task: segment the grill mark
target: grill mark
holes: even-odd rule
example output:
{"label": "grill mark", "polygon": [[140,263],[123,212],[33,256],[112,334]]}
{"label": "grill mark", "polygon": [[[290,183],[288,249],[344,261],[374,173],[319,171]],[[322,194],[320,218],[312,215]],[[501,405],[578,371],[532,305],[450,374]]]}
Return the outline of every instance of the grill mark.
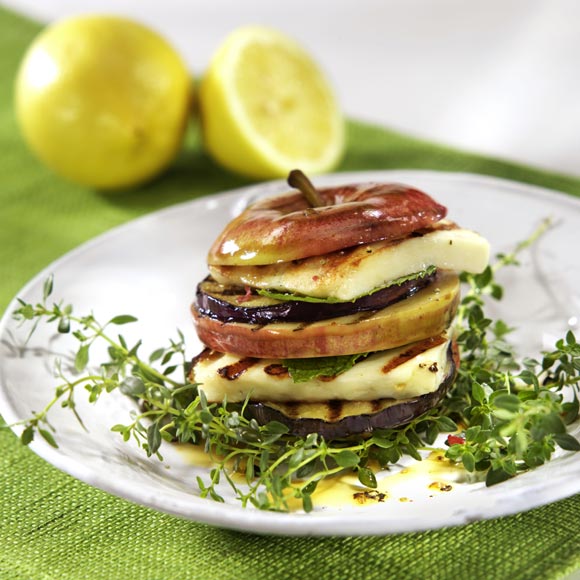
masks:
{"label": "grill mark", "polygon": [[299,323],[297,327],[292,329],[292,332],[297,332],[301,331],[305,329],[309,326],[313,324],[314,324],[315,321],[305,321],[303,322]]}
{"label": "grill mark", "polygon": [[434,232],[443,231],[449,231],[459,229],[459,226],[453,222],[450,221],[446,222],[437,222],[428,226],[414,231],[406,235],[405,237],[395,240],[393,245],[401,243],[407,239],[411,238],[415,238],[422,237],[426,235]]}
{"label": "grill mark", "polygon": [[338,375],[336,374],[334,375],[320,375],[316,378],[321,382],[331,382],[336,379]]}
{"label": "grill mark", "polygon": [[371,401],[370,401],[372,412],[372,413],[376,412],[380,410],[382,406],[382,401],[378,399],[376,399]]}
{"label": "grill mark", "polygon": [[289,376],[288,369],[282,365],[277,363],[268,365],[264,368],[264,372],[270,376],[278,377],[283,378]]}
{"label": "grill mark", "polygon": [[294,401],[284,402],[283,410],[284,408],[283,414],[291,418],[299,418],[301,413],[300,414],[300,409],[301,403]]}
{"label": "grill mark", "polygon": [[328,412],[328,421],[332,422],[336,420],[341,417],[342,413],[343,405],[343,400],[332,399],[327,402]]}
{"label": "grill mark", "polygon": [[[246,292],[246,287],[233,284],[231,285],[226,285],[219,283],[208,276],[204,281],[205,286],[206,285],[207,289],[206,291],[222,296],[235,296],[240,294],[245,296]],[[251,293],[256,294],[255,288],[251,288]]]}
{"label": "grill mark", "polygon": [[459,227],[456,223],[452,222],[449,222],[445,223],[438,223],[434,230],[443,231],[449,231],[457,229],[459,229]]}
{"label": "grill mark", "polygon": [[350,322],[346,323],[346,325],[354,325],[364,321],[371,318],[376,314],[377,310],[367,310],[369,311],[360,312],[356,318],[356,319]]}
{"label": "grill mark", "polygon": [[205,348],[202,352],[197,355],[192,359],[191,363],[192,369],[196,365],[203,362],[211,362],[216,361],[223,357],[224,353],[220,352],[207,348]]}
{"label": "grill mark", "polygon": [[435,347],[447,341],[443,336],[438,336],[436,337],[431,337],[414,345],[400,354],[390,361],[381,369],[384,374],[386,374],[402,364],[431,348]]}
{"label": "grill mark", "polygon": [[246,357],[234,363],[218,369],[217,373],[223,378],[230,381],[236,380],[238,378],[245,372],[250,368],[255,365],[258,361],[256,358]]}

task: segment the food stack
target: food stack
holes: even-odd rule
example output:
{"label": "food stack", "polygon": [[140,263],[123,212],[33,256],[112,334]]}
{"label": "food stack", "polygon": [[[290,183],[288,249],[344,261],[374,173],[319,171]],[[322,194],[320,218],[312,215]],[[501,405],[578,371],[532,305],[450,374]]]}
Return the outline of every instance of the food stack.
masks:
{"label": "food stack", "polygon": [[299,172],[292,172],[289,182],[296,190],[255,202],[225,227],[208,253],[209,276],[199,284],[192,310],[198,337],[207,347],[194,359],[190,379],[199,384],[209,402],[247,403],[246,412],[263,424],[273,420],[286,424],[297,436],[315,432],[330,440],[404,424],[433,407],[445,396],[455,377],[459,360],[450,327],[460,299],[459,271],[480,273],[488,264],[489,246],[485,238],[446,219],[447,209],[420,190],[402,184],[364,183],[317,189]]}

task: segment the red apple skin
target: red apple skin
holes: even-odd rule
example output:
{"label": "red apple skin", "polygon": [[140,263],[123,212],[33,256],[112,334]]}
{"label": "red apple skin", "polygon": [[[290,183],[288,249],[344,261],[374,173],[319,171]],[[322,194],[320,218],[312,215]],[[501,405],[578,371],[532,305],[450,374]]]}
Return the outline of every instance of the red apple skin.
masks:
{"label": "red apple skin", "polygon": [[450,272],[443,272],[436,282],[409,298],[378,311],[364,312],[313,323],[274,323],[261,326],[235,322],[223,322],[201,315],[194,304],[192,310],[196,331],[201,342],[216,351],[236,354],[240,356],[262,358],[300,358],[343,355],[376,351],[393,348],[440,334],[448,328],[455,314],[459,301],[460,293],[458,276]]}
{"label": "red apple skin", "polygon": [[402,184],[365,183],[317,190],[324,205],[312,209],[301,192],[292,192],[258,201],[229,223],[210,249],[207,260],[210,265],[262,265],[295,260],[328,253],[345,248],[387,239],[396,239],[443,219],[448,211],[422,191]]}

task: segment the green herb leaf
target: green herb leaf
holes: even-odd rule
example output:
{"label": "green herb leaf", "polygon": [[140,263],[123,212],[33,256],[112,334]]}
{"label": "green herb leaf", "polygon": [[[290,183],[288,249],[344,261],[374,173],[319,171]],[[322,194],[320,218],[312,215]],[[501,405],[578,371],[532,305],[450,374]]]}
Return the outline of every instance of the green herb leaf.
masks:
{"label": "green herb leaf", "polygon": [[152,363],[160,359],[165,355],[166,351],[163,347],[152,352],[150,356],[149,357],[149,362]]}
{"label": "green herb leaf", "polygon": [[28,425],[22,432],[20,436],[20,440],[23,445],[28,445],[33,441],[34,435],[34,430],[32,426]]}
{"label": "green herb leaf", "polygon": [[266,424],[265,428],[267,431],[269,433],[282,435],[287,433],[289,429],[287,425],[284,424],[277,421],[271,421]]}
{"label": "green herb leaf", "polygon": [[125,395],[135,397],[139,396],[145,393],[146,389],[145,384],[141,378],[134,376],[129,376],[124,379],[119,385],[120,391]]}
{"label": "green herb leaf", "polygon": [[493,398],[493,405],[498,408],[506,410],[514,413],[518,411],[520,407],[520,399],[516,395],[508,394],[499,394],[497,397]]}
{"label": "green herb leaf", "polygon": [[148,454],[152,455],[158,452],[162,439],[159,429],[159,427],[156,423],[152,423],[147,429],[147,436]]}
{"label": "green herb leaf", "polygon": [[313,508],[313,504],[311,496],[312,495],[306,494],[302,496],[302,502],[303,510],[307,513],[311,512]]}
{"label": "green herb leaf", "polygon": [[89,344],[82,344],[76,354],[75,359],[75,367],[77,371],[82,372],[86,367],[88,363],[89,357]]}
{"label": "green herb leaf", "polygon": [[59,321],[59,323],[57,329],[59,333],[64,334],[68,333],[70,330],[70,320],[67,318],[62,317]]}
{"label": "green herb leaf", "polygon": [[444,416],[440,416],[442,417],[437,418],[436,422],[438,427],[440,431],[445,432],[453,432],[458,430],[457,424],[450,417]]}
{"label": "green herb leaf", "polygon": [[559,433],[552,436],[556,442],[562,449],[570,451],[580,451],[580,442],[576,438],[571,435],[567,433]]}
{"label": "green herb leaf", "polygon": [[343,450],[338,454],[334,456],[335,461],[340,467],[347,468],[354,467],[359,464],[360,460],[359,456],[355,453],[349,450]]}
{"label": "green herb leaf", "polygon": [[463,453],[462,458],[462,462],[465,468],[468,472],[473,472],[475,469],[475,460],[474,456],[471,452],[467,451]]}
{"label": "green herb leaf", "polygon": [[113,317],[109,322],[110,324],[119,325],[124,325],[130,323],[135,322],[138,320],[135,316],[129,315],[120,315]]}
{"label": "green herb leaf", "polygon": [[492,486],[503,482],[513,477],[509,473],[502,469],[491,469],[487,472],[486,479],[486,486]]}
{"label": "green herb leaf", "polygon": [[52,293],[53,289],[53,275],[50,275],[45,281],[43,285],[43,302],[47,302],[46,301]]}
{"label": "green herb leaf", "polygon": [[44,440],[51,446],[58,449],[58,445],[55,440],[54,437],[50,431],[43,429],[38,428],[38,431]]}
{"label": "green herb leaf", "polygon": [[377,487],[377,482],[376,477],[372,470],[367,467],[362,467],[358,469],[358,478],[361,483],[367,487],[374,489]]}
{"label": "green herb leaf", "polygon": [[281,362],[288,371],[294,383],[299,383],[306,382],[321,377],[334,377],[350,369],[359,361],[367,357],[368,353],[341,356],[323,357],[295,359],[286,359]]}

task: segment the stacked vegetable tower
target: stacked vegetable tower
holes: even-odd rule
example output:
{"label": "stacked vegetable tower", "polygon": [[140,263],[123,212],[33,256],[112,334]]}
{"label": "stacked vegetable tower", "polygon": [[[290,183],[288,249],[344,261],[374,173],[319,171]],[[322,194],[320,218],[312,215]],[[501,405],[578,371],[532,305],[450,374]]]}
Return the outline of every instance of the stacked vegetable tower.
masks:
{"label": "stacked vegetable tower", "polygon": [[488,263],[489,243],[479,235],[445,219],[447,209],[419,190],[402,184],[362,183],[316,190],[301,172],[292,172],[289,183],[299,189],[256,202],[229,223],[210,249],[208,260],[210,275],[199,284],[192,310],[198,335],[207,348],[194,359],[190,379],[199,384],[209,402],[247,403],[245,411],[262,423],[274,420],[282,422],[295,434],[318,433],[327,438],[336,438],[404,424],[439,403],[453,382],[459,362],[450,327],[460,298],[458,271],[482,272]]}

